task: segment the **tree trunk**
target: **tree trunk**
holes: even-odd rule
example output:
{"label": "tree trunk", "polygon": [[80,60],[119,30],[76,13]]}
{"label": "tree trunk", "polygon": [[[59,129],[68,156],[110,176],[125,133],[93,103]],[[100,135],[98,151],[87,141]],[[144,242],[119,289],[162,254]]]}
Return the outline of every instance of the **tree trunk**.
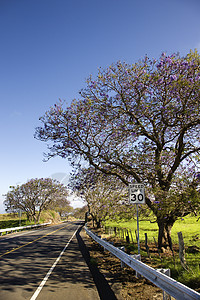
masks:
{"label": "tree trunk", "polygon": [[36,219],[36,223],[39,223],[41,212],[42,211],[39,211]]}
{"label": "tree trunk", "polygon": [[35,213],[33,216],[34,224],[38,223],[37,222],[37,217]]}
{"label": "tree trunk", "polygon": [[158,248],[162,250],[164,249],[162,248],[167,248],[168,245],[173,252],[172,246],[171,233],[171,231],[172,227],[175,221],[174,220],[162,219],[157,219],[157,223],[159,228],[158,239]]}
{"label": "tree trunk", "polygon": [[27,219],[30,223],[31,221],[31,215],[30,214],[26,212]]}
{"label": "tree trunk", "polygon": [[101,220],[100,219],[96,219],[96,224],[97,228],[100,228],[101,226]]}
{"label": "tree trunk", "polygon": [[94,229],[95,225],[95,218],[93,214],[91,212],[90,215],[92,218],[92,226]]}

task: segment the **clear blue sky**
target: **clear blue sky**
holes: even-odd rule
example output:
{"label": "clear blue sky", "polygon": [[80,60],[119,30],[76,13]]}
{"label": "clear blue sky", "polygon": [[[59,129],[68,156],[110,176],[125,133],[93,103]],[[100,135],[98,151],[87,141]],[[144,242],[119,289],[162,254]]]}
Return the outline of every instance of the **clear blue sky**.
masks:
{"label": "clear blue sky", "polygon": [[137,61],[146,54],[150,57],[158,58],[163,51],[168,53],[179,52],[184,55],[192,49],[200,49],[200,0],[100,0],[0,0],[0,134],[1,138],[0,151],[0,214],[2,210],[3,194],[7,193],[9,186],[23,183],[32,178],[47,177],[60,173],[67,174],[71,171],[68,161],[56,157],[45,164],[42,160],[46,147],[44,143],[35,140],[33,136],[36,126],[40,125],[39,118],[52,105],[60,98],[69,101],[78,96],[78,92],[84,85],[85,80],[91,73],[96,74],[98,67],[106,67],[112,63],[121,60],[131,63]]}

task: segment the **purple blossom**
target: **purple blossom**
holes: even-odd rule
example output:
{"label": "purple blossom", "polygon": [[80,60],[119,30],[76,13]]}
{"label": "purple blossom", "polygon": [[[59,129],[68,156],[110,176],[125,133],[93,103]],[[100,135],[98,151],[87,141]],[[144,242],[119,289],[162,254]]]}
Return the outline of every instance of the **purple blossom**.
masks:
{"label": "purple blossom", "polygon": [[166,61],[167,62],[170,64],[172,64],[172,60],[169,56],[168,58],[167,56]]}
{"label": "purple blossom", "polygon": [[200,181],[200,172],[196,174],[196,177],[197,181]]}
{"label": "purple blossom", "polygon": [[171,75],[170,77],[171,81],[173,81],[177,80],[177,76],[175,75]]}
{"label": "purple blossom", "polygon": [[163,65],[163,61],[161,61],[158,65],[157,63],[157,67],[158,69],[162,67]]}
{"label": "purple blossom", "polygon": [[161,78],[158,80],[158,84],[162,84],[163,82],[163,78]]}

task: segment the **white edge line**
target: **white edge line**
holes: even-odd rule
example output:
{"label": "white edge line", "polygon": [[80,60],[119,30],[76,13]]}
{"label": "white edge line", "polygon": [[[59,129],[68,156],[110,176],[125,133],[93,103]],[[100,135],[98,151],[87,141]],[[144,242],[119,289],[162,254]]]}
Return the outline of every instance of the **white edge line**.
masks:
{"label": "white edge line", "polygon": [[64,248],[52,266],[49,270],[45,277],[44,278],[35,292],[30,299],[31,300],[35,300],[38,296],[40,292],[44,286],[46,282],[51,274],[53,270],[59,261],[61,257],[72,240],[79,228],[80,227],[78,227],[71,237],[67,244],[66,244]]}

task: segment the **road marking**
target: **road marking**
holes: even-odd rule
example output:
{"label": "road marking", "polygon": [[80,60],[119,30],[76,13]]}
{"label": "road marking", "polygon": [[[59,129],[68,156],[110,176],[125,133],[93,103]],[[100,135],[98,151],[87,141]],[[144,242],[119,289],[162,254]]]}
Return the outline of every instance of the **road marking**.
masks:
{"label": "road marking", "polygon": [[60,230],[68,226],[69,226],[69,224],[66,226],[64,226],[56,230],[46,234],[47,235],[45,235],[34,240],[23,245],[8,251],[1,255],[0,254],[0,258],[19,249],[24,247],[35,242],[36,241],[37,241],[47,236]]}
{"label": "road marking", "polygon": [[46,282],[51,274],[53,270],[59,261],[61,257],[72,240],[79,228],[80,227],[78,227],[71,237],[67,244],[65,245],[64,249],[63,249],[58,257],[42,281],[37,289],[33,295],[30,299],[31,300],[35,300],[38,296],[40,292],[44,286]]}

